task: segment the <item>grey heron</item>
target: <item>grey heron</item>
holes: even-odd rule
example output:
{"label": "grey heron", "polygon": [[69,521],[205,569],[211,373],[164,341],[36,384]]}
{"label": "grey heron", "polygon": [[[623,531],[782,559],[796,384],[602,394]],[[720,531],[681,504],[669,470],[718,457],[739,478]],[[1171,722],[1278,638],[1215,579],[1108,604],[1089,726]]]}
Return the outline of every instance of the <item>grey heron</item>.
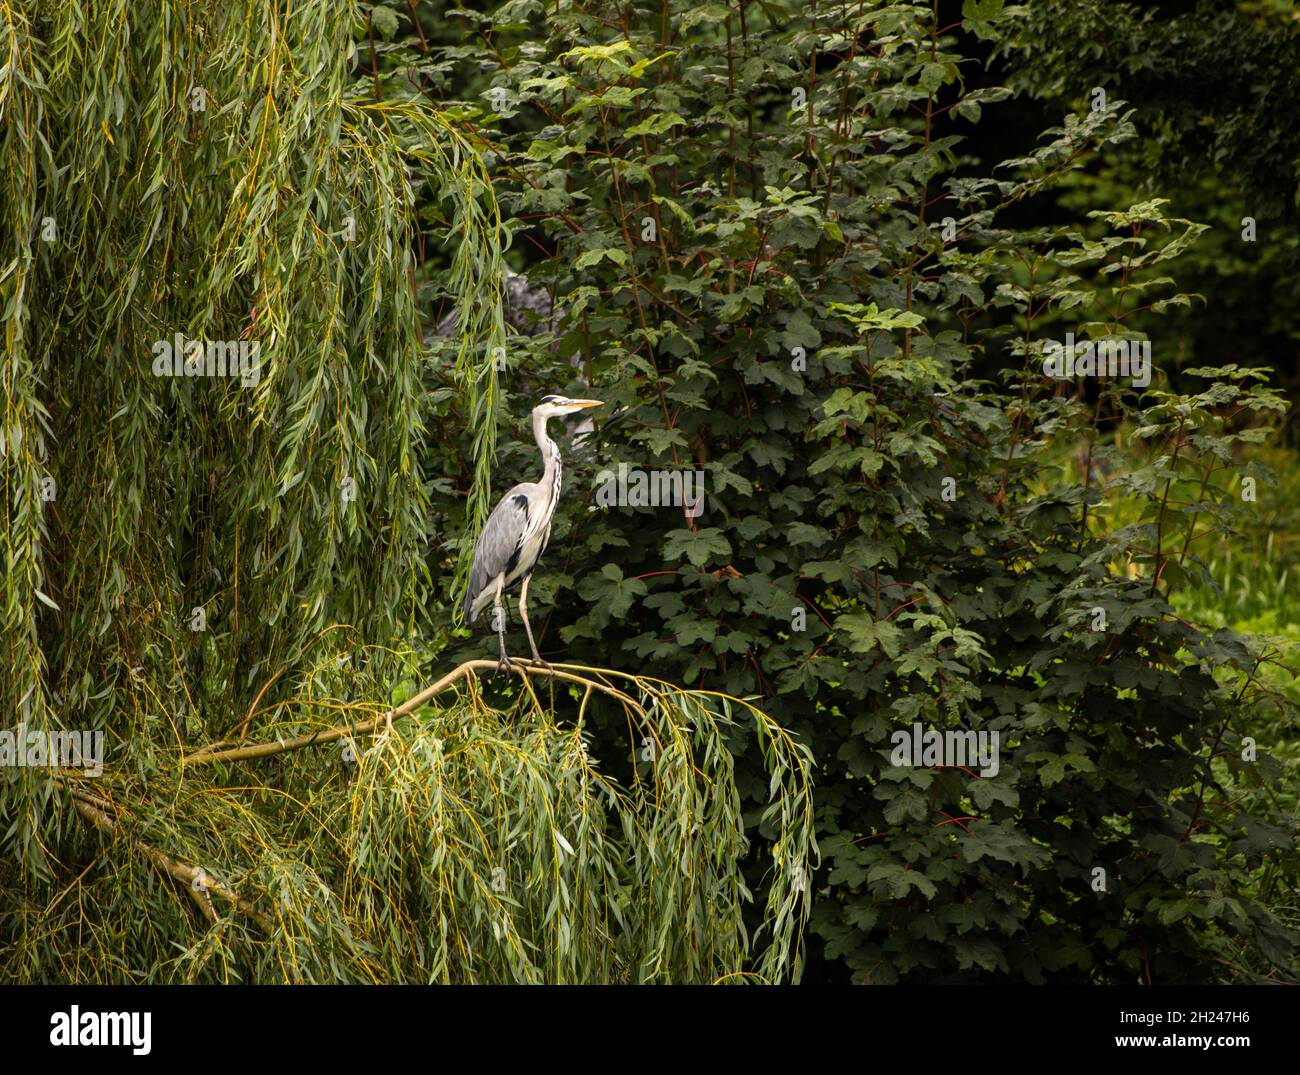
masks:
{"label": "grey heron", "polygon": [[536,646],[527,614],[527,593],[530,576],[548,543],[551,526],[561,490],[561,452],[546,430],[549,419],[602,405],[601,401],[546,395],[532,411],[533,433],[545,464],[541,481],[516,485],[507,492],[491,513],[476,544],[463,610],[467,623],[472,623],[487,606],[494,605],[494,624],[500,643],[499,671],[512,665],[506,651],[502,595],[516,583],[521,583],[519,606],[534,661],[545,666]]}

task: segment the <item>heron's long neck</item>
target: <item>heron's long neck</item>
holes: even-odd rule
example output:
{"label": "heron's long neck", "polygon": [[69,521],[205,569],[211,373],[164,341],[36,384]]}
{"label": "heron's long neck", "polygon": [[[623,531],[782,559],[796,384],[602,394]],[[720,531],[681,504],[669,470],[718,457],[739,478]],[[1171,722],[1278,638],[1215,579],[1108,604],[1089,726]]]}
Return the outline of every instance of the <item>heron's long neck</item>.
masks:
{"label": "heron's long neck", "polygon": [[538,414],[533,415],[533,428],[535,439],[544,460],[544,473],[539,485],[548,492],[552,513],[559,497],[561,484],[561,455],[559,447],[548,435],[546,430],[547,420],[545,416]]}

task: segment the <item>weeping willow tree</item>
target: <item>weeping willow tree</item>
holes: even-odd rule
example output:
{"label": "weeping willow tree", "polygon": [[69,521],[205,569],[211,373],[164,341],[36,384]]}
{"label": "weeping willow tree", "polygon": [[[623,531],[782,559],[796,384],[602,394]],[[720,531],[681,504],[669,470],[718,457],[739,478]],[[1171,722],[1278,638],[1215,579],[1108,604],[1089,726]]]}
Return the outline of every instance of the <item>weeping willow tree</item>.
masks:
{"label": "weeping willow tree", "polygon": [[[0,979],[24,981],[700,981],[798,976],[813,845],[808,755],[744,702],[588,668],[521,676],[505,702],[488,700],[468,664],[422,689],[415,612],[430,590],[421,553],[429,542],[419,323],[411,284],[415,205],[440,205],[462,338],[454,376],[478,460],[466,514],[480,524],[487,510],[499,395],[491,354],[505,340],[499,301],[503,237],[484,161],[451,121],[416,100],[372,92],[354,42],[367,31],[352,1],[0,0],[0,325],[3,329],[0,698],[18,750],[63,729],[103,733],[104,771],[94,777],[28,753],[0,769]],[[775,832],[759,931],[745,928],[747,834],[728,749],[740,735],[755,735],[772,777],[764,832]],[[583,723],[591,705],[627,714],[628,755],[601,764],[590,755]]]}

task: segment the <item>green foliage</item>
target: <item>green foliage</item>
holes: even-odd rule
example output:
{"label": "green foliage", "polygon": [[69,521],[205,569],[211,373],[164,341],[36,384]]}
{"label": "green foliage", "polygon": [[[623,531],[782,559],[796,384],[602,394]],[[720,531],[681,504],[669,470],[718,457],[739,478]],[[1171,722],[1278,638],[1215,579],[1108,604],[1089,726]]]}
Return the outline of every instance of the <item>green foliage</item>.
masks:
{"label": "green foliage", "polygon": [[[6,980],[96,982],[709,982],[737,976],[777,982],[798,975],[810,890],[802,880],[814,864],[808,757],[783,731],[750,706],[600,670],[568,668],[562,680],[536,680],[507,712],[493,709],[472,685],[448,701],[437,696],[412,727],[397,723],[374,740],[365,731],[386,726],[374,707],[350,704],[346,697],[369,672],[344,655],[317,668],[295,697],[261,720],[267,746],[222,746],[170,758],[146,775],[115,771],[96,781],[70,779],[73,802],[112,819],[118,839],[105,848],[91,831],[74,832],[67,851],[90,860],[93,877],[74,879],[78,898],[17,906],[42,920],[42,929],[9,929],[4,951]],[[748,841],[726,738],[748,725],[772,769],[771,817],[781,836],[764,895],[767,929],[752,937],[742,927],[742,909],[753,899],[738,866]],[[592,756],[582,717],[600,706],[607,695],[640,740],[636,765]],[[198,913],[157,862],[158,847],[204,871],[190,887]]]}
{"label": "green foliage", "polygon": [[1174,316],[1165,332],[1177,332],[1179,348],[1164,359],[1165,369],[1230,362],[1273,365],[1294,400],[1297,388],[1295,309],[1300,302],[1300,162],[1294,152],[1292,109],[1278,106],[1300,93],[1300,11],[1293,0],[1198,0],[1194,3],[1133,4],[1111,0],[1044,0],[1024,6],[990,49],[992,65],[1017,92],[1019,114],[1051,116],[1091,105],[1097,88],[1136,107],[1142,136],[1121,154],[1107,154],[1069,181],[1058,202],[1077,214],[1098,206],[1170,196],[1178,213],[1212,225],[1204,237],[1180,260],[1178,277],[1187,291],[1213,297],[1212,309]]}
{"label": "green foliage", "polygon": [[[6,355],[4,650],[7,713],[25,698],[37,723],[75,717],[146,750],[164,713],[173,739],[221,735],[265,680],[333,623],[348,622],[372,637],[392,636],[412,621],[428,501],[418,463],[425,435],[419,390],[422,360],[408,275],[411,211],[419,190],[446,203],[474,253],[457,254],[451,285],[467,305],[501,269],[489,184],[473,149],[436,112],[368,100],[352,87],[349,4],[320,5],[267,36],[270,8],[253,3],[206,20],[162,20],[129,4],[46,8],[35,22],[13,7],[3,96],[7,177],[24,188],[3,204],[10,252],[3,276]],[[180,332],[189,340],[251,341],[261,349],[256,378],[157,376],[157,346]],[[474,325],[483,336],[501,332],[499,307],[484,303]],[[116,59],[109,64],[85,53],[88,40]],[[491,404],[486,390],[465,395],[480,411]],[[133,67],[162,71],[159,80],[137,80]],[[476,480],[485,499],[490,474],[486,462]],[[490,414],[476,428],[487,443],[493,426]],[[195,608],[203,610],[206,630],[192,630]]]}
{"label": "green foliage", "polygon": [[[863,981],[1175,982],[1294,977],[1294,932],[1268,908],[1296,902],[1295,806],[1269,794],[1284,770],[1263,740],[1258,761],[1240,762],[1241,738],[1271,706],[1273,730],[1293,729],[1289,712],[1259,680],[1259,657],[1232,631],[1205,632],[1176,616],[1169,597],[1197,573],[1201,539],[1233,526],[1241,446],[1259,439],[1286,403],[1250,368],[1205,371],[1205,387],[1179,393],[1163,381],[1162,315],[1202,301],[1171,277],[1205,230],[1151,195],[1046,227],[1024,228],[1022,212],[1133,142],[1134,110],[1115,93],[1107,110],[1078,109],[1009,161],[971,159],[962,139],[995,114],[1005,90],[967,84],[967,46],[1015,26],[1025,9],[968,4],[962,26],[940,29],[929,6],[624,5],[613,25],[575,3],[505,5],[491,16],[465,16],[493,47],[470,52],[506,106],[465,99],[458,113],[496,148],[500,201],[536,258],[527,273],[553,290],[562,316],[557,344],[515,340],[509,382],[519,397],[573,380],[572,354],[614,414],[597,444],[577,447],[547,567],[533,593],[558,602],[550,627],[571,653],[648,666],[671,679],[753,697],[811,747],[818,764],[817,830],[828,868],[816,878],[814,977]],[[1070,330],[1081,339],[1154,340],[1156,378],[1146,392],[1118,381],[1054,381],[1043,375],[1043,343]],[[999,732],[1003,760],[999,775],[890,765],[890,733],[913,724]],[[620,466],[705,472],[706,502],[698,518],[679,507],[590,509],[593,482]],[[1151,460],[1107,485],[1093,480],[1119,427],[1152,444]],[[1083,483],[1045,481],[1062,449],[1080,453]],[[1132,505],[1132,524],[1108,529],[1097,505],[1121,495]],[[741,789],[761,802],[762,777],[742,754]],[[1000,371],[1001,384],[970,378],[973,363]]]}
{"label": "green foliage", "polygon": [[[70,729],[104,735],[104,771],[97,779],[6,760],[0,772],[0,978],[12,981],[363,981],[710,980],[727,976],[798,977],[814,856],[807,752],[750,705],[636,679],[603,716],[663,745],[653,772],[598,768],[583,754],[585,697],[569,724],[529,693],[505,716],[471,694],[426,715],[417,734],[388,739],[350,773],[315,748],[283,758],[202,768],[202,743],[287,739],[381,712],[394,684],[430,676],[405,650],[428,601],[430,498],[448,491],[428,475],[462,465],[456,440],[429,435],[429,422],[455,406],[473,458],[454,501],[471,527],[487,513],[500,401],[494,355],[503,345],[501,223],[483,152],[458,125],[407,87],[378,94],[358,44],[393,36],[396,17],[343,0],[287,7],[258,0],[156,4],[106,2],[0,6],[0,323],[6,344],[0,378],[0,664],[0,731],[19,738]],[[756,929],[740,920],[750,893],[736,863],[749,841],[726,745],[739,737],[767,758],[769,856]],[[431,396],[416,307],[416,249],[426,237],[444,248],[443,282],[464,331]],[[244,341],[260,348],[241,375],[164,376],[155,361],[177,332],[194,341]]]}
{"label": "green foliage", "polygon": [[[0,9],[0,322],[5,332],[2,608],[3,703],[38,726],[106,731],[111,769],[98,785],[27,768],[0,773],[2,963],[14,980],[703,981],[749,977],[879,983],[1296,981],[1299,918],[1294,687],[1272,646],[1188,611],[1230,575],[1214,545],[1259,522],[1241,486],[1286,404],[1257,356],[1181,338],[1193,314],[1250,311],[1253,285],[1293,259],[1284,115],[1253,96],[1294,79],[1294,28],[1278,2],[1168,21],[1128,5],[966,1],[950,26],[934,4],[636,3],[613,9],[513,0],[488,13],[416,4],[180,5],[169,19],[119,1]],[[534,681],[512,698],[468,686],[371,745],[386,708],[481,644],[453,626],[474,535],[496,490],[536,471],[525,412],[541,391],[579,391],[607,402],[597,435],[566,442],[565,497],[533,596],[543,644],[596,666]],[[263,341],[265,374],[255,387],[152,377],[150,343],[171,333]],[[1153,344],[1152,384],[1046,377],[1045,344],[1070,332],[1082,340]],[[891,735],[914,725],[998,733],[1000,771],[892,764]],[[703,505],[592,507],[594,488],[622,466],[705,476]],[[1162,35],[1209,59],[1222,36],[1240,74],[1219,115],[1170,76]],[[507,337],[498,298],[506,257],[556,298],[556,333]],[[1216,173],[1240,163],[1271,230],[1253,258],[1231,242],[1243,214]],[[415,311],[457,311],[457,340],[421,349]],[[1013,89],[1044,103],[1042,136],[1002,125]],[[1104,109],[1089,105],[1095,66],[1127,42]],[[1208,147],[1178,202],[1166,188],[1190,146]],[[1286,580],[1265,566],[1247,584],[1285,595]],[[1213,266],[1241,267],[1242,283],[1216,288]],[[1282,301],[1270,333],[1291,339]]]}

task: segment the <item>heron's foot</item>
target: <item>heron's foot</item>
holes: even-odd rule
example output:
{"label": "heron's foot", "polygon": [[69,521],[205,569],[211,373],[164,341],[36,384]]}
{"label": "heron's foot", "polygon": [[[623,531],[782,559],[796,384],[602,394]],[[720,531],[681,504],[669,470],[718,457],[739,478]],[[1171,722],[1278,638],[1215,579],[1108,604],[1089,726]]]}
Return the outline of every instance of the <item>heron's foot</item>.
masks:
{"label": "heron's foot", "polygon": [[553,666],[539,655],[535,650],[532,655],[532,663],[540,666],[548,671],[553,671]]}
{"label": "heron's foot", "polygon": [[502,653],[497,665],[496,675],[500,675],[514,669],[514,664],[506,653]]}

